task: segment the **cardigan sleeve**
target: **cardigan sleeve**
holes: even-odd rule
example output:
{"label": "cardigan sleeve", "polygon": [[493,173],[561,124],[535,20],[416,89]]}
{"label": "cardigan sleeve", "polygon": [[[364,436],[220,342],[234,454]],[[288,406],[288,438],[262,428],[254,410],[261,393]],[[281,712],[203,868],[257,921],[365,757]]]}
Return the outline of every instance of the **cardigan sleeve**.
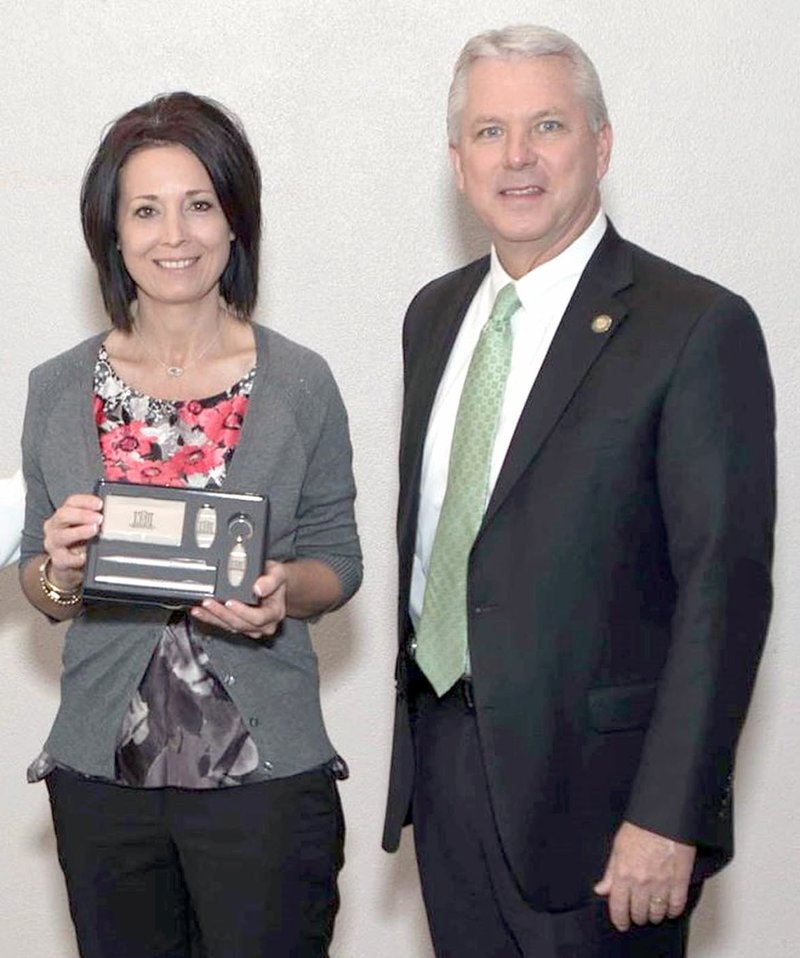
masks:
{"label": "cardigan sleeve", "polygon": [[307,448],[307,466],[299,496],[295,548],[297,557],[314,558],[327,564],[340,578],[342,590],[341,605],[356,592],[362,580],[362,558],[354,514],[355,486],[352,469],[352,454],[347,415],[339,390],[327,365],[323,363],[325,373],[316,384],[317,397],[321,402],[321,413],[315,433]]}
{"label": "cardigan sleeve", "polygon": [[32,371],[29,378],[29,390],[22,434],[22,468],[26,489],[26,493],[21,545],[21,566],[25,565],[30,559],[41,554],[44,549],[43,523],[53,512],[54,508],[47,492],[41,468],[39,444],[42,435],[44,418],[47,412],[43,408],[43,401],[49,390],[42,383],[41,367]]}

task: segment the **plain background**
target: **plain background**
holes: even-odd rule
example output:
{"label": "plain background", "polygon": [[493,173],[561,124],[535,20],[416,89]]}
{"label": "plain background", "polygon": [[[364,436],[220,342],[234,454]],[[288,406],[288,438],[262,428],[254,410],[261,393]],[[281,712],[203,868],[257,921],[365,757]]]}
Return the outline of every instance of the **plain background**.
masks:
{"label": "plain background", "polygon": [[[337,377],[350,412],[367,574],[361,593],[350,606],[315,627],[329,730],[353,771],[342,789],[349,826],[342,907],[333,954],[340,958],[431,958],[408,835],[395,858],[379,851],[391,721],[395,599],[393,527],[396,440],[401,394],[399,335],[405,304],[423,282],[485,251],[486,241],[452,186],[446,155],[445,100],[453,61],[468,36],[488,28],[531,20],[564,29],[586,47],[603,79],[617,140],[604,191],[606,208],[624,236],[746,295],[763,322],[778,391],[781,450],[775,605],[771,634],[739,760],[737,790],[738,854],[733,866],[709,884],[695,923],[693,958],[788,958],[797,954],[800,763],[798,756],[798,577],[792,565],[800,546],[798,282],[800,12],[795,0],[543,1],[461,0],[270,0],[148,0],[0,0],[0,356],[0,475],[16,468],[27,373],[32,366],[104,327],[94,275],[80,235],[77,207],[80,178],[106,122],[157,92],[183,88],[216,97],[241,115],[263,167],[266,230],[259,320],[324,353]],[[44,787],[25,784],[24,769],[43,743],[57,704],[62,634],[25,608],[11,568],[0,574],[0,953],[37,958],[75,958],[72,934],[55,857]]]}

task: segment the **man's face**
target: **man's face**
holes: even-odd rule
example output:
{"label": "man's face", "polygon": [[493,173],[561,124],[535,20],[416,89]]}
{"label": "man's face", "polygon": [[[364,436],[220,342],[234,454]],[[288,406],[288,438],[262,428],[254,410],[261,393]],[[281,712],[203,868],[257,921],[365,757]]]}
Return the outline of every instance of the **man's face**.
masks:
{"label": "man's face", "polygon": [[549,56],[532,59],[515,58],[510,60],[480,59],[472,65],[467,80],[466,100],[461,119],[459,144],[449,149],[458,185],[490,232],[504,269],[516,279],[557,255],[584,231],[598,211],[600,202],[598,184],[608,167],[612,141],[611,128],[606,124],[596,133],[591,132],[584,103],[575,92],[572,68],[564,57]]}

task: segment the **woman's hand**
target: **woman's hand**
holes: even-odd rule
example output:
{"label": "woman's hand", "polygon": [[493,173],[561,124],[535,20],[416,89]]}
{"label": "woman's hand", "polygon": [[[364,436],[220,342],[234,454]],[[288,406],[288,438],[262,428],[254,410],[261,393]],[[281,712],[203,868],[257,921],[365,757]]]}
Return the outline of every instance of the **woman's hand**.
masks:
{"label": "woman's hand", "polygon": [[205,599],[201,605],[192,608],[192,616],[199,621],[232,632],[242,634],[254,639],[263,639],[275,635],[287,613],[287,569],[284,563],[267,560],[264,573],[254,583],[254,592],[259,598],[258,605],[253,606],[232,599],[223,604],[213,599]]}
{"label": "woman's hand", "polygon": [[50,560],[47,577],[58,588],[68,591],[77,590],[82,582],[86,556],[85,543],[99,532],[102,519],[102,498],[89,494],[75,494],[69,496],[50,518],[44,522],[44,549]]}

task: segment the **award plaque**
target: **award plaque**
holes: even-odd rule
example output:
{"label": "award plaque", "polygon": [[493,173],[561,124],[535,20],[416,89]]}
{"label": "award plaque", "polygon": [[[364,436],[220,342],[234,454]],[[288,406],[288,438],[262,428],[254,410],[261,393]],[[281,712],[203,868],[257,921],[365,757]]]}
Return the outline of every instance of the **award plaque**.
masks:
{"label": "award plaque", "polygon": [[262,574],[266,551],[269,508],[267,496],[136,484],[100,480],[95,493],[104,500],[103,519],[99,534],[88,543],[83,592],[86,600],[155,604],[178,608],[197,604],[207,597],[223,602],[231,598],[253,605],[257,600],[252,590],[255,580]]}

